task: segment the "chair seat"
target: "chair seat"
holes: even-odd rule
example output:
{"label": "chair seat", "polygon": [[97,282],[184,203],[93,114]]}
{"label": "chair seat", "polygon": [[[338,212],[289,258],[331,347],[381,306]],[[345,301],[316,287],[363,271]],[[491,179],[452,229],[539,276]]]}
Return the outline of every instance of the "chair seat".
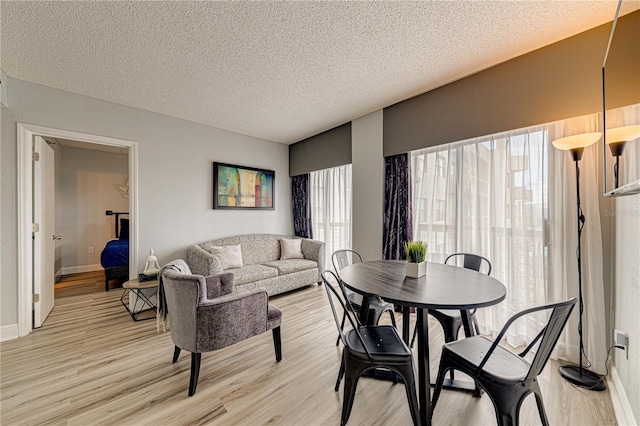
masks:
{"label": "chair seat", "polygon": [[[530,364],[517,355],[498,345],[483,368],[483,373],[503,380],[514,381],[521,381],[527,376],[530,366]],[[458,357],[458,362],[464,362],[476,368],[481,362],[483,358],[492,345],[492,341],[483,336],[475,336],[451,342],[444,345],[443,350],[447,350]]]}
{"label": "chair seat", "polygon": [[[368,350],[374,358],[389,356],[394,357],[405,356],[411,357],[411,352],[402,340],[393,326],[367,326],[358,328]],[[355,331],[351,329],[346,335],[348,346],[353,353],[361,354],[364,358],[368,357]]]}
{"label": "chair seat", "polygon": [[273,329],[281,325],[282,311],[274,305],[269,304],[267,312],[267,329]]}

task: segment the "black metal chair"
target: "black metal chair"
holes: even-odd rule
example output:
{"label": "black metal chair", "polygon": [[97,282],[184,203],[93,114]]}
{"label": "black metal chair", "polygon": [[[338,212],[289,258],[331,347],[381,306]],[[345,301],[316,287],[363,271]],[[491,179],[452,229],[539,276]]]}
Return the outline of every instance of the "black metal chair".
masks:
{"label": "black metal chair", "polygon": [[[374,296],[369,296],[369,311],[368,316],[373,324],[378,324],[380,318],[385,311],[389,312],[393,326],[396,327],[396,323],[394,311],[394,305],[384,301],[378,297]],[[332,255],[332,263],[335,271],[339,275],[341,269],[352,264],[352,260],[349,256],[354,256],[358,258],[361,263],[363,261],[361,256],[357,251],[346,249],[335,251]],[[346,290],[348,299],[355,310],[360,311],[362,304],[363,296],[350,290]],[[342,316],[341,329],[344,329],[346,313]],[[339,336],[336,341],[336,346],[339,346],[340,338]]]}
{"label": "black metal chair", "polygon": [[[531,393],[535,395],[537,406],[543,425],[549,424],[544,407],[537,376],[541,373],[576,303],[576,298],[564,302],[550,304],[521,311],[509,319],[493,342],[483,336],[473,336],[462,340],[445,343],[443,347],[437,380],[431,404],[435,410],[447,370],[456,369],[472,377],[491,398],[496,412],[498,425],[518,425],[520,407],[525,398]],[[536,337],[522,353],[515,354],[498,345],[513,322],[522,317],[533,313],[552,309],[548,322]],[[540,344],[531,364],[523,358],[539,340]]]}
{"label": "black metal chair", "polygon": [[[378,368],[382,368],[392,371],[401,377],[404,382],[413,422],[419,425],[419,412],[411,351],[399,336],[395,327],[380,325],[361,325],[355,312],[347,297],[346,290],[341,280],[331,270],[325,270],[322,275],[326,291],[340,337],[344,346],[339,374],[335,387],[335,391],[339,390],[341,379],[345,376],[341,426],[345,425],[349,418],[355,397],[357,384],[360,377],[364,372]],[[351,325],[352,329],[345,334],[339,319],[334,299],[338,301]],[[341,290],[336,290],[335,285]]]}
{"label": "black metal chair", "polygon": [[[443,328],[445,343],[457,340],[458,333],[463,324],[461,315],[459,310],[428,310],[429,314],[436,318]],[[486,267],[484,272],[488,275],[490,275],[492,268],[491,262],[487,259],[479,255],[464,253],[455,253],[448,256],[445,260],[444,264],[449,264],[450,259],[456,260],[462,256],[463,266],[465,268],[481,272],[484,263]],[[471,321],[476,332],[479,335],[479,328],[475,313],[475,309],[470,312]],[[417,326],[414,331],[410,346],[412,347],[417,334]],[[453,372],[450,377],[453,381]]]}

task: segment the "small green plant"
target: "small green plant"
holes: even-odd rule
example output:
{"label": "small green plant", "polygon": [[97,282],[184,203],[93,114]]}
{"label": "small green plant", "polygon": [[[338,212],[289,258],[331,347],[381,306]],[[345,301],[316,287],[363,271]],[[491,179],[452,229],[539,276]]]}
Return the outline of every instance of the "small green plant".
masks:
{"label": "small green plant", "polygon": [[405,242],[404,247],[405,255],[407,262],[414,263],[420,263],[425,261],[426,251],[426,244],[421,241],[408,241],[410,242]]}

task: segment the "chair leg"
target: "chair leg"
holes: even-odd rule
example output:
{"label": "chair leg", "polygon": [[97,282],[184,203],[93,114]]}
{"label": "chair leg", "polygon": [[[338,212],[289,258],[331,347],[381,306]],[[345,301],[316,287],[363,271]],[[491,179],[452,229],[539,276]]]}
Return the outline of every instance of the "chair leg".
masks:
{"label": "chair leg", "polygon": [[391,324],[392,322],[393,327],[397,329],[397,326],[394,312],[392,312],[394,311],[390,309],[388,310],[391,320]]}
{"label": "chair leg", "polygon": [[282,358],[281,339],[281,330],[280,325],[272,330],[273,339],[276,359],[277,362],[280,362]]}
{"label": "chair leg", "polygon": [[344,355],[341,360],[341,361],[338,378],[337,379],[334,390],[337,392],[339,389],[340,383],[344,375],[345,371],[344,360]]}
{"label": "chair leg", "polygon": [[181,349],[177,346],[175,346],[174,350],[173,361],[172,361],[173,363],[177,362],[179,355],[181,351]]}
{"label": "chair leg", "polygon": [[411,365],[407,366],[404,366],[399,369],[404,382],[408,401],[411,414],[414,425],[419,425],[420,421],[420,416],[416,390],[415,379],[413,371],[413,367]]}
{"label": "chair leg", "polygon": [[472,316],[472,323],[474,327],[476,335],[480,335],[479,326],[479,325],[475,317],[476,316]]}
{"label": "chair leg", "polygon": [[[340,330],[344,330],[344,328],[346,317],[346,312],[343,312],[343,315],[340,328],[342,329]],[[336,346],[339,346],[340,340],[340,335],[338,335],[338,337],[336,341]]]}
{"label": "chair leg", "polygon": [[[346,370],[344,388],[343,402],[343,406],[341,418],[341,426],[345,426],[350,416],[350,415],[355,397],[357,385],[360,375],[360,371],[356,372],[352,370],[357,370],[357,368],[350,368],[345,365],[345,372]],[[345,364],[349,362],[345,358]]]}
{"label": "chair leg", "polygon": [[414,330],[412,338],[409,346],[411,347],[409,348],[413,348],[414,343],[417,336],[417,323],[415,327],[414,325]]}
{"label": "chair leg", "polygon": [[195,394],[198,380],[200,366],[201,360],[201,353],[191,353],[191,368],[190,377],[189,392],[189,396],[193,396]]}
{"label": "chair leg", "polygon": [[498,426],[517,426],[518,424],[516,419],[517,417],[517,409],[507,408],[506,410],[502,411],[499,415],[497,420]]}
{"label": "chair leg", "polygon": [[443,384],[445,375],[449,367],[445,367],[444,358],[441,358],[438,374],[431,402],[432,406],[432,413],[435,408],[437,402],[442,389]]}
{"label": "chair leg", "polygon": [[544,406],[542,396],[540,393],[539,388],[538,390],[534,390],[533,394],[534,393],[538,409],[540,418],[543,425],[543,426],[547,426],[550,424],[549,423]]}

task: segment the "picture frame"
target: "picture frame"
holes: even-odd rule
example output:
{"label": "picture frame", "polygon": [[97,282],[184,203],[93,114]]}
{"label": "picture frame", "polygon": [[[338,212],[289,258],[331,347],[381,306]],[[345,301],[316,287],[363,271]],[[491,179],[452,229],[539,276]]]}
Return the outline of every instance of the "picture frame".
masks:
{"label": "picture frame", "polygon": [[213,162],[213,209],[243,209],[266,210],[274,210],[275,202],[274,193],[275,171],[263,169],[217,162]]}

